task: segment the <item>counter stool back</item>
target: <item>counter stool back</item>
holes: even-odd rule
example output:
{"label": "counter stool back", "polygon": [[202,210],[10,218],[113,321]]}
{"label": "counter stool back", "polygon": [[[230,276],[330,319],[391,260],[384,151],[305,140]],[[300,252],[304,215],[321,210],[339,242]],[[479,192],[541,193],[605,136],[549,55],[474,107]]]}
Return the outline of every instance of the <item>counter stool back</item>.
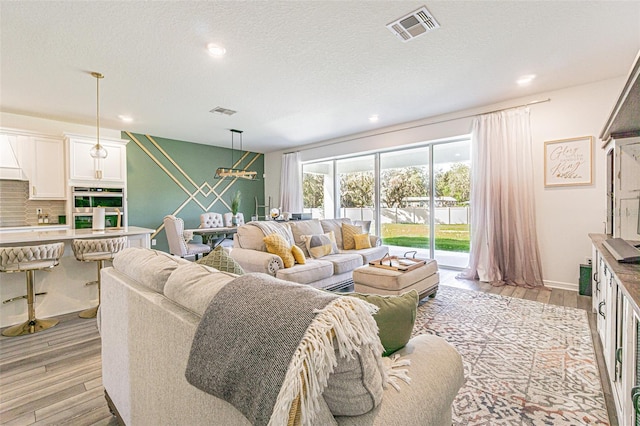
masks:
{"label": "counter stool back", "polygon": [[[0,248],[0,272],[9,273],[22,272],[26,273],[27,294],[3,301],[3,304],[25,298],[27,299],[28,313],[28,320],[24,323],[9,327],[2,332],[3,336],[13,337],[38,332],[52,327],[59,322],[55,319],[37,319],[35,315],[35,270],[42,270],[49,271],[57,265],[64,252],[64,242],[56,243],[18,247],[6,247]],[[46,292],[36,294],[43,296]]]}
{"label": "counter stool back", "polygon": [[87,309],[78,315],[82,318],[96,318],[98,308],[100,305],[100,294],[101,280],[100,271],[103,267],[105,261],[112,260],[116,253],[126,248],[127,242],[127,236],[110,238],[100,239],[77,239],[72,241],[72,249],[77,260],[87,262],[97,262],[97,280],[86,283],[86,285],[98,284],[98,304],[96,307]]}

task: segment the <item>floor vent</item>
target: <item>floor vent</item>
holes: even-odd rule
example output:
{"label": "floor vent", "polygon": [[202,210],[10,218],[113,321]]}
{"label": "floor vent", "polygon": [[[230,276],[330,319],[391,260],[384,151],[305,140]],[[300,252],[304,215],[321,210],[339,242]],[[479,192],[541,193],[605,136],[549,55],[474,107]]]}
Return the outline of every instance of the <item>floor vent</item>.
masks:
{"label": "floor vent", "polygon": [[405,42],[412,40],[421,35],[440,27],[438,23],[428,10],[423,6],[415,11],[392,22],[387,24],[387,28],[402,41]]}
{"label": "floor vent", "polygon": [[235,114],[238,112],[233,110],[221,107],[218,106],[211,110],[209,111],[212,113],[230,116]]}

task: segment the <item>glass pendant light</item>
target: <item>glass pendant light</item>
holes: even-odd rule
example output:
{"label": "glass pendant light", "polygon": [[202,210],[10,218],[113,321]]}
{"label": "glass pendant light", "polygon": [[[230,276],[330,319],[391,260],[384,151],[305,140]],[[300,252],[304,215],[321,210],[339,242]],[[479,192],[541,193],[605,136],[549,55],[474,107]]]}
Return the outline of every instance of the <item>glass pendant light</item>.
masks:
{"label": "glass pendant light", "polygon": [[107,150],[100,144],[100,126],[99,103],[99,83],[100,79],[104,78],[103,74],[96,72],[91,72],[91,75],[96,78],[97,96],[96,95],[97,103],[96,112],[96,116],[97,126],[96,124],[97,133],[96,144],[91,148],[90,153],[91,157],[95,159],[105,159],[108,154]]}

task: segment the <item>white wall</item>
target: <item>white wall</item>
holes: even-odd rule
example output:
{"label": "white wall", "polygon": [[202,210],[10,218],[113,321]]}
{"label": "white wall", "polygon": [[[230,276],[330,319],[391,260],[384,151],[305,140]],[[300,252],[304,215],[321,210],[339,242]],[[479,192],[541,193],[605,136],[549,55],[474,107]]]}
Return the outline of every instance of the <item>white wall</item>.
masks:
{"label": "white wall", "polygon": [[[469,133],[472,118],[465,118],[424,126],[426,124],[526,103],[533,100],[551,98],[551,102],[531,106],[531,118],[536,205],[537,228],[545,282],[548,286],[578,290],[579,264],[584,263],[591,253],[589,233],[600,233],[604,232],[605,210],[605,154],[598,136],[626,80],[622,77],[587,85],[572,87],[455,113],[382,129],[372,132],[326,141],[300,148],[302,161],[307,161],[374,150],[380,150],[428,141],[450,138]],[[587,136],[594,136],[594,184],[589,186],[545,188],[543,173],[543,153],[545,141]],[[285,150],[265,154],[265,197],[271,196],[273,200],[279,200],[281,158]]]}

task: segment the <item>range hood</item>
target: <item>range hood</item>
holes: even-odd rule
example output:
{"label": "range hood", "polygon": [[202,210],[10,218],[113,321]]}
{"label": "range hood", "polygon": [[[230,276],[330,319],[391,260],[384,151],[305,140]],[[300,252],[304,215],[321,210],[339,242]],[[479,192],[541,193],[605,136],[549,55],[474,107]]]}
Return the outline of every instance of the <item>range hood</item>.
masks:
{"label": "range hood", "polygon": [[19,163],[16,154],[16,150],[15,139],[8,135],[0,135],[0,179],[13,180],[28,180]]}

